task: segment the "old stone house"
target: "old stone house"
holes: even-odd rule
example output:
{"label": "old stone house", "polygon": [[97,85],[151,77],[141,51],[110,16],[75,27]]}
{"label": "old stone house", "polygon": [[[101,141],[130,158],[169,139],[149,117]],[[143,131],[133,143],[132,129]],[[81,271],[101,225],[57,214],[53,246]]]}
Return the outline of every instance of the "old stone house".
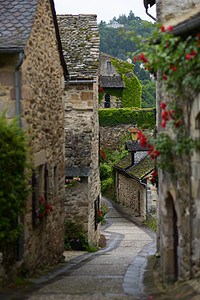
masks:
{"label": "old stone house", "polygon": [[[26,209],[23,219],[24,231],[18,242],[10,247],[10,253],[6,253],[5,249],[0,249],[0,283],[10,283],[16,273],[16,269],[22,267],[24,271],[31,272],[43,265],[55,264],[62,258],[64,246],[64,207],[65,193],[64,182],[65,178],[64,157],[64,108],[63,103],[64,83],[67,71],[62,52],[61,45],[53,0],[24,0],[8,1],[1,1],[0,8],[1,12],[0,25],[0,112],[7,108],[7,118],[11,119],[17,114],[22,127],[29,130],[31,136],[30,147],[32,154],[34,169],[32,181],[33,192],[27,200]],[[39,200],[41,196],[54,208],[49,215],[39,219]],[[12,256],[12,264],[4,258]]]}
{"label": "old stone house", "polygon": [[[166,172],[159,171],[159,205],[158,209],[159,219],[158,244],[158,251],[160,252],[162,277],[167,281],[179,280],[181,279],[186,280],[200,277],[200,208],[200,196],[199,192],[200,184],[200,157],[198,151],[194,151],[193,155],[185,157],[182,161],[181,170],[185,170],[186,179],[184,185],[181,174],[175,183]],[[178,0],[174,1],[170,0],[166,1],[160,0],[156,0],[157,10],[157,19],[164,27],[173,26],[172,34],[179,36],[185,39],[190,35],[199,34],[200,19],[199,17],[200,5],[200,0],[190,1],[187,0],[183,1]],[[183,106],[183,102],[181,96],[178,103],[182,110],[183,121],[188,125],[188,129],[192,138],[199,140],[199,133],[200,99],[198,95],[191,102],[191,109],[187,111],[188,102]],[[157,97],[158,125],[159,130],[161,130],[161,110],[160,105],[163,100],[163,93],[160,84],[158,83]],[[151,1],[145,1],[150,4]],[[152,4],[156,4],[154,0]],[[172,134],[169,130],[170,135]]]}
{"label": "old stone house", "polygon": [[86,232],[90,243],[96,245],[99,238],[99,228],[96,216],[98,207],[100,209],[100,189],[99,166],[99,134],[98,111],[98,74],[99,52],[99,39],[98,26],[96,20],[96,15],[57,15],[64,56],[70,75],[69,81],[65,88],[65,132],[66,140],[65,149],[66,179],[72,179],[79,176],[81,180],[77,185],[76,189],[67,188],[66,192],[65,213],[65,217],[77,223],[81,223],[85,232]]}
{"label": "old stone house", "polygon": [[124,158],[114,165],[115,173],[115,194],[117,202],[127,207],[131,208],[134,215],[141,218],[142,220],[146,220],[147,216],[148,208],[150,209],[150,203],[148,203],[148,194],[147,177],[154,169],[154,165],[153,161],[147,152],[150,149],[147,147],[145,148],[140,145],[138,141],[127,141],[126,144],[125,149],[129,151],[130,153],[124,157]]}
{"label": "old stone house", "polygon": [[118,62],[122,61],[113,56],[100,52],[99,69],[99,86],[105,90],[105,94],[99,106],[99,108],[108,108],[112,107],[117,108],[121,107],[121,100],[122,92],[125,87],[122,77],[116,70],[116,68],[112,65],[111,61],[117,59]]}

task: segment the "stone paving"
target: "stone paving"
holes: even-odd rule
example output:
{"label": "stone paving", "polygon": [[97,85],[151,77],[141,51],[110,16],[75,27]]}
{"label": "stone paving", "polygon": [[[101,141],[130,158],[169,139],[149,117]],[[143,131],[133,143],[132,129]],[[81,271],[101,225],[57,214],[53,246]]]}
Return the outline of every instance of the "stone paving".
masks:
{"label": "stone paving", "polygon": [[[139,226],[132,222],[130,214],[128,216],[126,208],[121,210],[116,204],[104,199],[109,204],[110,210],[107,216],[107,225],[102,227],[102,233],[107,237],[108,241],[107,247],[95,253],[75,252],[66,252],[65,255],[69,260],[67,264],[51,273],[36,279],[31,279],[33,286],[23,291],[18,291],[0,294],[0,300],[84,300],[89,299],[99,300],[103,298],[104,300],[117,299],[148,300],[187,299],[200,300],[200,295],[196,293],[192,287],[187,284],[184,286],[180,286],[168,293],[158,288],[159,282],[155,283],[155,274],[157,270],[151,266],[147,268],[147,263],[149,259],[156,251],[155,240],[155,235],[152,231],[141,224]],[[193,285],[199,286],[196,281]]]}

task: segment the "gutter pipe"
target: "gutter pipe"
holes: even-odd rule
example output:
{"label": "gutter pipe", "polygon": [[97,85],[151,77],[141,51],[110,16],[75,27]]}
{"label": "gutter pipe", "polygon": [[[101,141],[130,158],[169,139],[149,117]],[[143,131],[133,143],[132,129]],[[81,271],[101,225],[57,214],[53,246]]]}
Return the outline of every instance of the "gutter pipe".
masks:
{"label": "gutter pipe", "polygon": [[20,52],[19,55],[19,60],[15,68],[15,88],[16,104],[16,114],[18,117],[18,124],[20,128],[21,126],[21,120],[20,113],[21,115],[20,100],[20,78],[19,69],[22,64],[23,60],[23,52]]}
{"label": "gutter pipe", "polygon": [[146,221],[147,219],[147,208],[148,210],[147,203],[148,205],[147,201],[148,203],[147,198],[147,184],[146,184],[143,182],[141,181],[143,180],[139,180],[139,181],[141,184],[142,185],[145,187],[146,201]]}
{"label": "gutter pipe", "polygon": [[[21,120],[20,113],[21,115],[20,102],[20,78],[19,69],[22,64],[23,60],[23,52],[19,52],[19,59],[17,64],[15,68],[15,87],[16,105],[16,114],[18,118],[18,126],[21,127]],[[20,236],[17,241],[17,261],[21,261],[22,260],[23,246],[23,240],[22,236]],[[19,223],[20,221],[20,215],[19,217]]]}
{"label": "gutter pipe", "polygon": [[78,83],[76,84],[82,83],[80,84],[85,83],[95,83],[98,81],[91,79],[79,80],[75,79],[77,80],[71,80],[65,81],[65,85],[68,85],[72,83]]}

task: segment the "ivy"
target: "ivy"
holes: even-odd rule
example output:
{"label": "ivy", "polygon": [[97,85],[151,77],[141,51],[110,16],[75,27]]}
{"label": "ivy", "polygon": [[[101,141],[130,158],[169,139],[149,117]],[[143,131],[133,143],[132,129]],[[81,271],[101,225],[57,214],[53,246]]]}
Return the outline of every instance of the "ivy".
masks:
{"label": "ivy", "polygon": [[153,129],[155,126],[155,116],[154,109],[141,109],[125,108],[121,108],[117,109],[115,108],[112,108],[108,109],[99,109],[99,120],[100,126],[115,126],[121,124],[131,124],[135,123],[138,127],[143,128],[148,128]]}
{"label": "ivy", "polygon": [[25,207],[28,194],[28,183],[30,166],[27,162],[28,156],[28,143],[25,132],[20,127],[19,129],[17,120],[8,121],[5,116],[5,111],[0,118],[0,171],[1,169],[0,178],[0,241],[2,240],[10,242],[16,240],[20,234],[21,228],[18,222],[18,217],[25,212]]}
{"label": "ivy", "polygon": [[172,33],[173,29],[170,25],[166,30],[165,27],[158,24],[156,29],[150,38],[143,42],[140,37],[135,38],[140,41],[139,46],[142,53],[134,57],[135,61],[141,61],[146,69],[147,69],[153,74],[158,73],[158,79],[162,82],[163,94],[165,98],[161,104],[162,113],[161,116],[162,119],[161,124],[164,132],[159,133],[155,139],[147,138],[146,141],[144,136],[139,136],[140,141],[145,144],[146,142],[150,144],[154,152],[150,151],[150,154],[154,160],[155,148],[158,154],[157,166],[170,174],[171,178],[177,179],[184,174],[184,170],[180,171],[183,167],[183,161],[187,158],[191,156],[194,150],[199,150],[199,141],[192,138],[190,134],[190,113],[194,99],[200,93],[200,62],[199,58],[200,52],[200,34],[184,38],[179,36],[174,36]]}
{"label": "ivy", "polygon": [[140,108],[141,106],[141,101],[142,87],[138,79],[134,74],[134,65],[126,62],[118,62],[116,59],[111,61],[116,70],[122,77],[125,87],[122,93],[122,107],[133,107]]}

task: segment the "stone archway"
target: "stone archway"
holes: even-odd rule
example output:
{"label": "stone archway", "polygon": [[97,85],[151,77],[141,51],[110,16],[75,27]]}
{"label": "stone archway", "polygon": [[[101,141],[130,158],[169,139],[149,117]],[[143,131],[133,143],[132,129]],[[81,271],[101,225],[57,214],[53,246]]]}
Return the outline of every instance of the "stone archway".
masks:
{"label": "stone archway", "polygon": [[177,215],[172,194],[168,193],[166,198],[165,199],[164,208],[163,210],[164,214],[162,214],[161,239],[161,264],[163,277],[164,281],[173,282],[177,280],[178,278],[178,255],[177,251],[178,247],[178,239],[179,241],[178,234],[177,219]]}

